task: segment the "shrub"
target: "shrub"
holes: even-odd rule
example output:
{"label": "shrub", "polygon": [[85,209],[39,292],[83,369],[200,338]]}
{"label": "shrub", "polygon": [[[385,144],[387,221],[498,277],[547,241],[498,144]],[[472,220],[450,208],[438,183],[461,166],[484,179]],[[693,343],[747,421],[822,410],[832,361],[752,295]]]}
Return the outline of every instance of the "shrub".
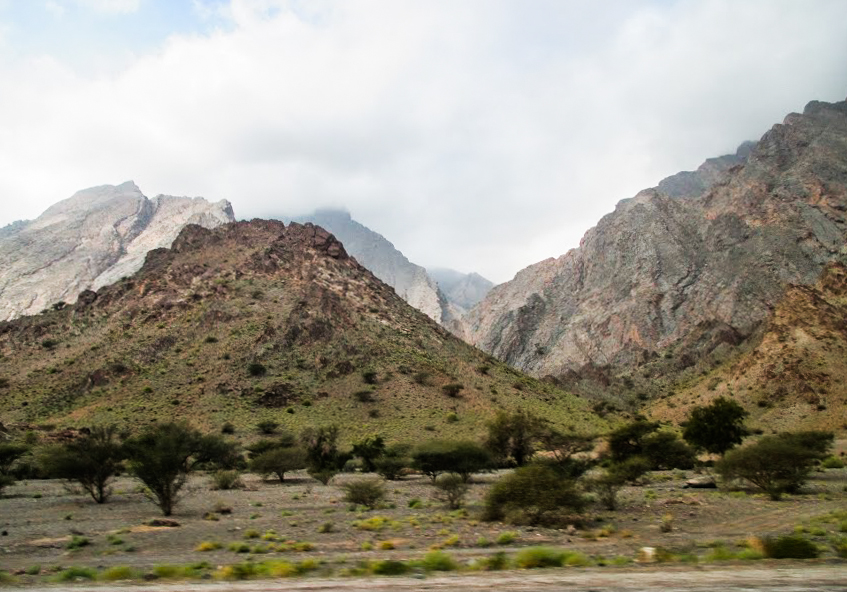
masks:
{"label": "shrub", "polygon": [[82,548],[91,544],[90,540],[86,537],[77,535],[73,535],[70,541],[66,544],[66,549],[71,550],[76,550]]}
{"label": "shrub", "polygon": [[799,434],[782,434],[774,436],[764,436],[754,444],[727,452],[724,458],[716,464],[715,468],[724,480],[743,479],[764,491],[774,500],[779,500],[783,493],[797,492],[807,479],[814,465],[825,453],[813,439],[805,437],[807,433]]}
{"label": "shrub", "polygon": [[645,437],[642,443],[643,447],[642,454],[650,463],[649,470],[691,469],[695,467],[696,455],[694,450],[674,433],[667,431],[658,431]]}
{"label": "shrub", "polygon": [[408,456],[408,446],[401,449],[397,447],[389,447],[383,455],[374,461],[375,470],[379,475],[388,480],[392,481],[397,480],[410,465],[412,461]]}
{"label": "shrub", "polygon": [[496,543],[499,545],[508,545],[514,542],[518,539],[518,533],[513,531],[504,531],[497,536]]}
{"label": "shrub", "polygon": [[458,567],[457,562],[448,554],[441,551],[431,551],[425,555],[421,561],[421,566],[428,571],[455,571]]}
{"label": "shrub", "polygon": [[71,582],[81,580],[95,580],[97,576],[97,573],[95,569],[84,567],[71,567],[60,572],[56,578],[58,582]]}
{"label": "shrub", "polygon": [[370,509],[374,509],[386,496],[386,491],[382,482],[375,479],[364,479],[345,483],[341,486],[345,491],[344,501],[355,504],[364,506]]}
{"label": "shrub", "polygon": [[515,564],[522,569],[526,569],[552,567],[560,567],[564,564],[565,558],[565,553],[559,550],[546,547],[532,547],[523,550],[518,553],[515,558]]}
{"label": "shrub", "polygon": [[195,547],[195,551],[202,552],[207,552],[217,550],[222,548],[222,544],[216,541],[203,541]]}
{"label": "shrub", "polygon": [[339,471],[335,469],[315,470],[310,469],[308,473],[310,476],[324,485],[328,485],[331,480],[337,475]]}
{"label": "shrub", "polygon": [[367,384],[372,385],[377,384],[378,378],[377,372],[370,370],[368,371],[364,371],[362,374],[363,381]]}
{"label": "shrub", "polygon": [[388,576],[401,575],[408,573],[411,569],[409,565],[402,561],[394,560],[384,560],[382,561],[377,561],[370,564],[370,571],[376,575],[384,575]]}
{"label": "shrub", "polygon": [[845,467],[845,464],[843,460],[833,455],[826,458],[821,462],[821,467],[825,469],[841,469]]}
{"label": "shrub", "polygon": [[250,469],[254,472],[259,474],[265,477],[272,474],[276,476],[283,483],[285,473],[306,468],[306,452],[300,448],[281,448],[277,447],[265,451],[259,454],[250,461]]}
{"label": "shrub", "polygon": [[114,581],[129,580],[133,579],[136,575],[135,571],[131,568],[127,566],[114,566],[106,569],[101,575],[101,579],[105,581]]}
{"label": "shrub", "polygon": [[261,434],[266,435],[270,435],[275,434],[279,426],[278,422],[271,420],[262,420],[257,425],[257,431]]}
{"label": "shrub", "polygon": [[442,386],[442,391],[449,397],[454,398],[458,397],[460,392],[464,389],[464,385],[457,383],[450,383]]}
{"label": "shrub", "polygon": [[749,414],[743,407],[733,400],[723,397],[717,397],[710,405],[693,408],[684,427],[683,436],[684,440],[696,448],[712,454],[722,455],[735,446],[741,443],[742,439],[748,434],[743,421]]}
{"label": "shrub", "polygon": [[338,449],[338,439],[340,431],[337,425],[331,425],[318,428],[307,428],[301,435],[301,441],[306,451],[306,458],[309,472],[313,477],[317,474],[328,472],[337,473],[349,458],[349,456],[341,454]]}
{"label": "shrub", "polygon": [[213,490],[223,490],[244,489],[244,483],[241,478],[241,473],[237,470],[220,470],[213,473],[211,477],[211,486]]}
{"label": "shrub", "polygon": [[358,402],[365,403],[369,403],[374,401],[373,392],[369,390],[362,390],[354,393],[354,397]]}
{"label": "shrub", "polygon": [[435,482],[435,486],[438,490],[437,497],[439,500],[447,504],[450,509],[457,509],[461,507],[467,494],[469,487],[466,482],[460,475],[454,474],[441,475]]}
{"label": "shrub", "polygon": [[262,376],[266,374],[267,368],[262,364],[258,362],[253,362],[248,365],[247,371],[250,375],[256,377]]}
{"label": "shrub", "polygon": [[767,538],[763,540],[764,553],[767,557],[777,559],[791,558],[792,559],[799,559],[816,558],[819,554],[819,550],[816,544],[803,537],[794,535],[788,535],[776,538]]}
{"label": "shrub", "polygon": [[221,433],[226,435],[230,435],[235,434],[236,430],[235,426],[231,422],[227,422],[222,425],[221,429]]}
{"label": "shrub", "polygon": [[125,443],[125,450],[130,463],[130,470],[146,487],[149,496],[159,507],[165,516],[170,516],[180,497],[181,492],[191,472],[201,463],[216,463],[231,464],[236,457],[234,446],[216,435],[204,435],[182,423],[167,423],[154,425]]}
{"label": "shrub", "polygon": [[484,519],[489,521],[506,520],[513,523],[544,524],[555,524],[563,515],[579,513],[585,505],[585,500],[576,487],[575,481],[563,477],[549,466],[539,465],[531,465],[514,470],[513,473],[502,478],[490,489],[485,499]]}

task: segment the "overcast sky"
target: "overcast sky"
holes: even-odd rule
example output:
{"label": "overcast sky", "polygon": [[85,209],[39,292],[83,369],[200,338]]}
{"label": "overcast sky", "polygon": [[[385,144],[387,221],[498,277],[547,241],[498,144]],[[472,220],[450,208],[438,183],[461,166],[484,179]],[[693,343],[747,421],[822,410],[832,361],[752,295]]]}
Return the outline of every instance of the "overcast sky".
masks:
{"label": "overcast sky", "polygon": [[0,0],[0,224],[37,217],[45,208],[85,187],[134,180],[150,198],[160,193],[231,200],[238,218],[299,215],[318,207],[343,206],[359,221],[384,235],[416,263],[478,272],[499,283],[531,263],[564,253],[618,201],[680,170],[696,168],[705,158],[733,151],[812,99],[835,101],[847,98],[847,0],[576,1],[570,0],[339,0]]}

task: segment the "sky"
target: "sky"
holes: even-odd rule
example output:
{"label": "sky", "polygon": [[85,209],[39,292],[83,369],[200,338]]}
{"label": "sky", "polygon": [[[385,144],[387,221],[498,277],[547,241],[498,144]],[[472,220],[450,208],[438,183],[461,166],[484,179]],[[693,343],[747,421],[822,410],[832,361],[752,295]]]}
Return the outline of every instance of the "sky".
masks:
{"label": "sky", "polygon": [[585,232],[622,200],[678,171],[695,169],[706,158],[732,152],[743,141],[756,138],[811,100],[837,101],[847,99],[847,1],[831,0],[0,0],[0,225],[36,217],[50,205],[88,187],[134,180],[146,195],[184,195],[231,201],[238,218],[298,216],[323,207],[346,208],[356,220],[387,237],[415,264],[478,272],[496,282],[506,281],[523,267],[576,247]]}

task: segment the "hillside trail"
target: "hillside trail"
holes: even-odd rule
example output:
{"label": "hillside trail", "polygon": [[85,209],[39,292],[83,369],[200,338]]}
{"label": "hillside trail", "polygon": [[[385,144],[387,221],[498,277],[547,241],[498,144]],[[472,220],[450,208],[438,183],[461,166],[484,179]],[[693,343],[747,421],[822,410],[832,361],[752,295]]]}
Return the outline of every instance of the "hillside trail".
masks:
{"label": "hillside trail", "polygon": [[5,588],[10,592],[129,592],[136,590],[147,592],[274,592],[292,591],[313,592],[329,591],[352,592],[402,592],[423,591],[446,592],[472,592],[476,590],[524,591],[613,592],[690,592],[722,591],[763,592],[777,590],[784,592],[847,592],[847,564],[836,565],[747,567],[743,566],[660,568],[647,567],[636,569],[541,570],[532,572],[505,572],[468,575],[454,574],[423,578],[403,577],[285,580],[261,580],[234,582],[185,582],[140,584],[107,584],[14,588]]}

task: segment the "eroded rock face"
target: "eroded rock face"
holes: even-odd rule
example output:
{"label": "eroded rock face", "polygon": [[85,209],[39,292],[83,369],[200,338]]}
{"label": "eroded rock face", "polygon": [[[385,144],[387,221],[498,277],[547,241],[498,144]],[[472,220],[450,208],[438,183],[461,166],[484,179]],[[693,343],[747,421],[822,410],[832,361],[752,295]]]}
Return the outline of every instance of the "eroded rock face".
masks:
{"label": "eroded rock face", "polygon": [[789,284],[814,284],[826,263],[847,258],[847,102],[831,104],[811,102],[802,114],[790,114],[782,124],[774,126],[745,157],[715,174],[717,164],[694,183],[668,182],[623,201],[583,237],[580,247],[524,269],[511,281],[496,287],[464,318],[463,337],[481,348],[533,375],[560,377],[586,367],[634,365],[656,356],[671,346],[689,350],[675,353],[696,356],[699,348],[728,336],[737,341],[752,333],[782,298]]}
{"label": "eroded rock face", "polygon": [[83,190],[51,207],[34,221],[16,223],[0,230],[0,321],[35,313],[59,302],[74,302],[81,292],[107,285],[140,269],[148,252],[159,247],[169,247],[186,224],[198,224],[209,229],[235,220],[229,201],[211,203],[201,198],[174,197],[161,195],[151,199],[146,198],[134,183],[128,182],[117,186],[106,185]]}

